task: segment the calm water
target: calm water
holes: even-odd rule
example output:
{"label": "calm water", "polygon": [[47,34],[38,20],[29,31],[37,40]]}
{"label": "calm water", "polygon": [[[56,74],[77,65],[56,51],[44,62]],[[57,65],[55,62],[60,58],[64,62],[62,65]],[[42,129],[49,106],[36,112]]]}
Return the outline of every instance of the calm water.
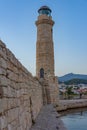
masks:
{"label": "calm water", "polygon": [[63,116],[61,118],[63,121],[68,130],[87,130],[87,108],[85,109],[81,109],[79,110],[78,108],[78,112],[76,111],[72,111],[72,115],[71,113],[70,115],[71,112],[70,111],[68,112],[67,113],[70,113],[66,115],[66,113],[64,113],[63,112]]}

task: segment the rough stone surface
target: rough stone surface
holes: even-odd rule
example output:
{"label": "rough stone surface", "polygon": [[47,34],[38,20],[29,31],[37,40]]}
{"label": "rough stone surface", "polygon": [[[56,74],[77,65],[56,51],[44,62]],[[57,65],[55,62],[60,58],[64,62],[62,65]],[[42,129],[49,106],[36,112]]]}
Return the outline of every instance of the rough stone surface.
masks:
{"label": "rough stone surface", "polygon": [[78,108],[87,107],[87,99],[78,99],[76,100],[60,100],[58,104],[57,106],[56,104],[56,110],[59,111],[66,111],[68,109],[73,109]]}
{"label": "rough stone surface", "polygon": [[32,76],[30,72],[28,72],[24,66],[17,60],[10,50],[6,48],[5,44],[1,41],[0,42],[0,130],[29,130],[29,129],[36,118],[43,104],[42,91],[42,87],[37,79]]}
{"label": "rough stone surface", "polygon": [[59,119],[58,114],[52,105],[45,105],[42,109],[37,118],[35,122],[35,123],[30,130],[67,130],[64,125],[60,118]]}

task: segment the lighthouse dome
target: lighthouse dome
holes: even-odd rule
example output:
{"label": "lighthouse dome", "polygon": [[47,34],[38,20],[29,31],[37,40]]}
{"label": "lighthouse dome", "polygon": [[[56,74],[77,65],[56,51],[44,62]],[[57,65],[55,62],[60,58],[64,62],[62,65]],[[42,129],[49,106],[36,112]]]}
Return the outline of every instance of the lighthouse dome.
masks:
{"label": "lighthouse dome", "polygon": [[46,15],[51,16],[51,12],[52,12],[50,8],[47,6],[43,6],[39,8],[41,9],[38,10],[39,15],[45,14]]}

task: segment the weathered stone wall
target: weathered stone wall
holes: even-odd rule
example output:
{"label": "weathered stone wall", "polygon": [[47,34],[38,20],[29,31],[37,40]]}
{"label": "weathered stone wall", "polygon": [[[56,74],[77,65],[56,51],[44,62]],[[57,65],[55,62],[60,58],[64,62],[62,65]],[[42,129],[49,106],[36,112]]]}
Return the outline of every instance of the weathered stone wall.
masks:
{"label": "weathered stone wall", "polygon": [[10,50],[6,48],[5,44],[0,41],[0,130],[29,130],[29,129],[34,121],[40,110],[42,106],[43,101],[42,98],[42,88],[38,80],[33,77],[22,65],[15,57],[11,52]]}
{"label": "weathered stone wall", "polygon": [[49,76],[48,79],[42,79],[41,77],[40,82],[42,86],[42,90],[43,94],[42,92],[43,96],[43,104],[54,104],[54,105],[58,104],[59,100],[59,92],[58,85],[58,81],[57,77],[51,76]]}
{"label": "weathered stone wall", "polygon": [[76,100],[61,100],[57,103],[59,104],[56,104],[56,110],[59,111],[65,111],[71,109],[75,109],[80,108],[87,107],[87,99],[76,99],[78,100],[74,99]]}

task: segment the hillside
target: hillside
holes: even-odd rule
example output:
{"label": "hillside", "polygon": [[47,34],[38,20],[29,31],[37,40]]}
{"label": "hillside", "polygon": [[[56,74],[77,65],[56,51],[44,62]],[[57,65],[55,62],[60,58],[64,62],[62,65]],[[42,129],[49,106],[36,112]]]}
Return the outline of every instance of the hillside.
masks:
{"label": "hillside", "polygon": [[87,80],[81,79],[73,79],[71,80],[70,80],[63,82],[67,85],[73,85],[71,84],[75,85],[82,84],[87,84]]}
{"label": "hillside", "polygon": [[61,82],[69,81],[70,80],[74,79],[83,80],[87,80],[87,75],[77,74],[70,73],[63,76],[59,77],[58,76],[58,80]]}

